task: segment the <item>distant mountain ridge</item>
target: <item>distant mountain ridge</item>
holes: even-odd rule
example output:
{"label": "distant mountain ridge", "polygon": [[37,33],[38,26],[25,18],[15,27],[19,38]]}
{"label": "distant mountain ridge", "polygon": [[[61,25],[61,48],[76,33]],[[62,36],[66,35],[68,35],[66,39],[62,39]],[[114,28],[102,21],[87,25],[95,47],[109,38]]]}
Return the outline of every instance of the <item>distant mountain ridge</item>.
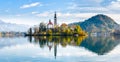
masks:
{"label": "distant mountain ridge", "polygon": [[118,24],[111,18],[107,16],[102,14],[97,14],[99,15],[96,15],[88,19],[83,22],[73,23],[76,24],[80,25],[82,29],[88,32],[110,32],[114,30],[115,28],[115,26],[119,26],[119,24]]}
{"label": "distant mountain ridge", "polygon": [[29,27],[30,26],[20,24],[10,23],[2,22],[4,21],[0,20],[0,32],[4,32],[2,31],[7,32],[11,31],[22,32],[26,32]]}

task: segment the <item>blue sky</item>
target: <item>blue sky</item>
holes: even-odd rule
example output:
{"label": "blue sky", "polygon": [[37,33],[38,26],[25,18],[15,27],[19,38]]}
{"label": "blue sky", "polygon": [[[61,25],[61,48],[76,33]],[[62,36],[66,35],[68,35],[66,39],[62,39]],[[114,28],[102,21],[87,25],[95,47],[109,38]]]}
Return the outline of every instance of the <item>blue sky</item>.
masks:
{"label": "blue sky", "polygon": [[119,19],[120,13],[120,0],[0,0],[0,20],[5,21],[3,22],[8,22],[13,23],[20,24],[35,25],[41,23],[39,22],[43,22],[47,23],[50,18],[53,22],[53,16],[55,11],[57,12],[58,18],[58,23],[60,24],[64,22],[67,23],[83,21],[86,19],[90,18],[90,17],[95,15],[98,14],[104,14],[109,16],[114,19],[117,23],[120,23]]}

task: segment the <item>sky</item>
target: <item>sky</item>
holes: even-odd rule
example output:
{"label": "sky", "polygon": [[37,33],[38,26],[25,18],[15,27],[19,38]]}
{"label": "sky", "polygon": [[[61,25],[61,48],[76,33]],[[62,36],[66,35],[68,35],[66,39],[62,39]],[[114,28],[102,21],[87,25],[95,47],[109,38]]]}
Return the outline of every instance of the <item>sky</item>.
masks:
{"label": "sky", "polygon": [[53,23],[54,14],[55,10],[57,12],[57,16],[58,24],[65,23],[69,24],[67,23],[79,22],[83,21],[89,18],[98,14],[104,14],[112,18],[118,23],[120,24],[120,20],[119,22],[120,16],[119,18],[120,14],[120,0],[0,0],[0,20],[4,21],[4,22],[20,24],[32,25],[36,25],[40,23],[41,22],[48,23],[49,19],[51,19]]}

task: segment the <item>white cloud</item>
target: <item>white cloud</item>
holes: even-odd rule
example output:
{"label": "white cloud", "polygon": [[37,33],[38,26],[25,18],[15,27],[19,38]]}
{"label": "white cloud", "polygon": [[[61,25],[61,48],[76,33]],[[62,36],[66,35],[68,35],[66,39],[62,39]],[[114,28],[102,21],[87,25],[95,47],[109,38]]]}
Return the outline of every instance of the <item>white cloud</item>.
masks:
{"label": "white cloud", "polygon": [[78,3],[77,4],[77,5],[83,7],[87,6],[87,7],[91,6],[96,7],[96,6],[100,6],[101,4],[104,0],[76,0],[72,2]]}
{"label": "white cloud", "polygon": [[111,10],[116,10],[114,11],[119,10],[120,10],[119,7],[120,9],[120,0],[116,0],[118,1],[113,1],[106,7],[109,8]]}
{"label": "white cloud", "polygon": [[109,12],[109,9],[104,7],[80,7],[70,6],[72,7],[68,7],[68,9],[72,9],[78,11],[86,13],[92,13],[90,12],[95,13],[101,13],[105,12],[103,13]]}
{"label": "white cloud", "polygon": [[103,2],[103,0],[89,0],[97,3],[99,3]]}
{"label": "white cloud", "polygon": [[[60,24],[63,23],[67,23],[68,24],[74,22],[84,21],[86,19],[90,18],[92,16],[96,15],[96,13],[72,13],[66,12],[68,13],[57,12],[58,23]],[[53,22],[54,14],[54,12],[44,12],[42,13],[37,14],[39,13],[35,14],[34,15],[36,16],[40,18],[42,19],[40,20],[44,20],[44,23],[46,21],[47,23],[50,18]]]}
{"label": "white cloud", "polygon": [[33,18],[31,17],[27,18],[29,17],[22,18],[24,17],[20,17],[22,16],[18,14],[18,15],[15,16],[17,17],[12,17],[4,18],[0,18],[2,20],[5,22],[10,23],[21,24],[30,25],[30,26],[38,24],[40,22],[39,19]]}
{"label": "white cloud", "polygon": [[[80,11],[78,12],[91,13],[120,13],[120,8],[119,10],[120,6],[120,0],[114,1],[109,2],[109,4],[105,5],[106,6],[102,5],[103,0],[97,1],[99,0],[93,0],[85,1],[87,0],[82,1],[84,0],[78,1],[76,0],[76,1],[69,3],[69,5],[67,9],[69,10],[78,11],[76,12]],[[88,4],[88,2],[89,2],[89,3]]]}
{"label": "white cloud", "polygon": [[[26,17],[30,15],[18,14],[15,16],[17,17],[11,17],[7,18],[3,17],[5,18],[0,18],[1,19],[7,22],[15,23],[20,24],[35,25],[39,24],[41,22],[49,23],[48,22],[50,18],[53,23],[54,19],[54,12],[47,11],[45,12],[39,13],[35,11],[30,13],[33,14],[29,17]],[[65,23],[69,24],[70,23],[78,22],[83,21],[89,18],[98,14],[102,14],[100,13],[68,13],[70,12],[65,13],[61,12],[57,12],[57,14],[58,24]],[[103,13],[108,16],[109,16],[113,19],[118,23],[120,24],[119,17],[117,16],[120,16],[120,14],[112,13]],[[36,17],[33,17],[34,16]]]}
{"label": "white cloud", "polygon": [[53,13],[49,12],[45,12],[41,13],[35,15],[37,16],[40,17],[49,17],[53,15]]}
{"label": "white cloud", "polygon": [[[86,20],[87,19],[98,14],[102,14],[100,13],[68,13],[70,12],[67,13],[57,12],[58,19],[59,21],[57,22],[61,22],[68,23],[77,22]],[[43,18],[49,18],[47,19],[52,18],[54,17],[54,12],[42,12],[44,13],[36,14],[36,16]],[[103,13],[106,15],[110,17],[118,23],[120,24],[119,19],[118,15],[119,17],[120,15],[120,14],[110,13]],[[60,23],[60,24],[61,24],[62,23]]]}
{"label": "white cloud", "polygon": [[69,9],[73,9],[77,8],[78,5],[75,3],[71,2],[67,4],[70,5],[66,8]]}
{"label": "white cloud", "polygon": [[30,13],[34,14],[37,14],[39,12],[34,11]]}
{"label": "white cloud", "polygon": [[23,15],[20,14],[15,15],[18,16],[18,17]]}
{"label": "white cloud", "polygon": [[43,5],[39,2],[34,2],[36,3],[27,4],[20,7],[21,8],[23,9],[26,8],[34,7],[40,5],[41,6]]}
{"label": "white cloud", "polygon": [[[68,10],[72,10],[77,12],[80,11],[78,12],[91,13],[95,13],[108,12],[110,10],[108,8],[101,6],[101,2],[103,2],[103,0],[98,0],[100,1],[96,0],[92,0],[86,1],[87,0],[78,1],[76,0],[76,1],[68,3],[68,7],[67,8]],[[89,2],[89,3],[88,4],[88,2]]]}
{"label": "white cloud", "polygon": [[[60,18],[70,18],[68,19],[75,17],[75,18],[79,18],[80,17],[85,18],[89,17],[93,15],[96,15],[96,13],[72,13],[66,12],[68,13],[57,12],[57,16]],[[36,16],[41,17],[53,17],[54,16],[54,12],[44,12],[42,13],[36,14]]]}

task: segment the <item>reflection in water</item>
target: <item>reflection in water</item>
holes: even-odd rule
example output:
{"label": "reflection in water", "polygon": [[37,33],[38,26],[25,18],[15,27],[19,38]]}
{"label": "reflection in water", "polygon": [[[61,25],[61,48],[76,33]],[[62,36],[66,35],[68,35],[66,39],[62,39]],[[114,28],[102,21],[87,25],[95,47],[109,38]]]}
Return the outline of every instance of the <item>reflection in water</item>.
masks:
{"label": "reflection in water", "polygon": [[5,47],[9,47],[14,46],[19,44],[19,45],[28,43],[26,39],[23,37],[0,37],[0,49],[4,49]]}
{"label": "reflection in water", "polygon": [[54,49],[54,55],[56,59],[57,53],[57,46],[60,45],[63,47],[66,47],[67,45],[78,46],[80,45],[82,41],[86,38],[85,36],[75,37],[70,36],[66,37],[67,36],[63,37],[65,36],[47,36],[49,37],[43,36],[35,36],[33,41],[32,42],[32,37],[28,37],[31,44],[32,43],[39,43],[40,48],[45,48],[43,47],[48,46],[49,50],[51,51],[52,46]]}
{"label": "reflection in water", "polygon": [[50,36],[49,37],[43,36],[34,36],[33,40],[32,37],[29,37],[30,44],[31,43],[37,43],[38,44],[39,43],[40,48],[45,48],[43,47],[47,46],[51,52],[51,48],[54,48],[54,55],[56,59],[57,53],[57,46],[60,45],[63,47],[66,47],[67,45],[74,46],[83,47],[89,50],[90,51],[91,51],[98,54],[99,55],[103,55],[113,50],[120,42],[120,40],[118,36],[107,36],[109,37],[105,36],[107,37],[103,36],[97,36],[93,37],[95,36],[90,36],[86,38],[85,36],[79,37],[74,37],[70,36],[66,37],[60,36],[52,36],[54,37]]}
{"label": "reflection in water", "polygon": [[99,55],[103,55],[111,51],[120,43],[120,39],[118,39],[118,36],[111,36],[107,37],[103,36],[98,36],[92,37],[90,36],[84,40],[81,44],[80,46],[84,47],[89,50],[98,54]]}
{"label": "reflection in water", "polygon": [[[22,62],[26,61],[34,62],[41,61],[46,62],[44,61],[49,62],[49,61],[52,62],[76,62],[83,61],[94,62],[103,60],[104,61],[108,61],[108,62],[112,60],[113,62],[116,61],[117,58],[119,62],[120,46],[120,36],[97,36],[79,37],[58,37],[44,37],[40,36],[42,37],[27,37],[28,39],[27,39],[23,37],[0,37],[0,62],[8,62],[5,60],[8,60],[10,62]],[[29,39],[29,41],[27,40]],[[55,59],[56,58],[58,59]],[[116,59],[113,59],[114,58]]]}

